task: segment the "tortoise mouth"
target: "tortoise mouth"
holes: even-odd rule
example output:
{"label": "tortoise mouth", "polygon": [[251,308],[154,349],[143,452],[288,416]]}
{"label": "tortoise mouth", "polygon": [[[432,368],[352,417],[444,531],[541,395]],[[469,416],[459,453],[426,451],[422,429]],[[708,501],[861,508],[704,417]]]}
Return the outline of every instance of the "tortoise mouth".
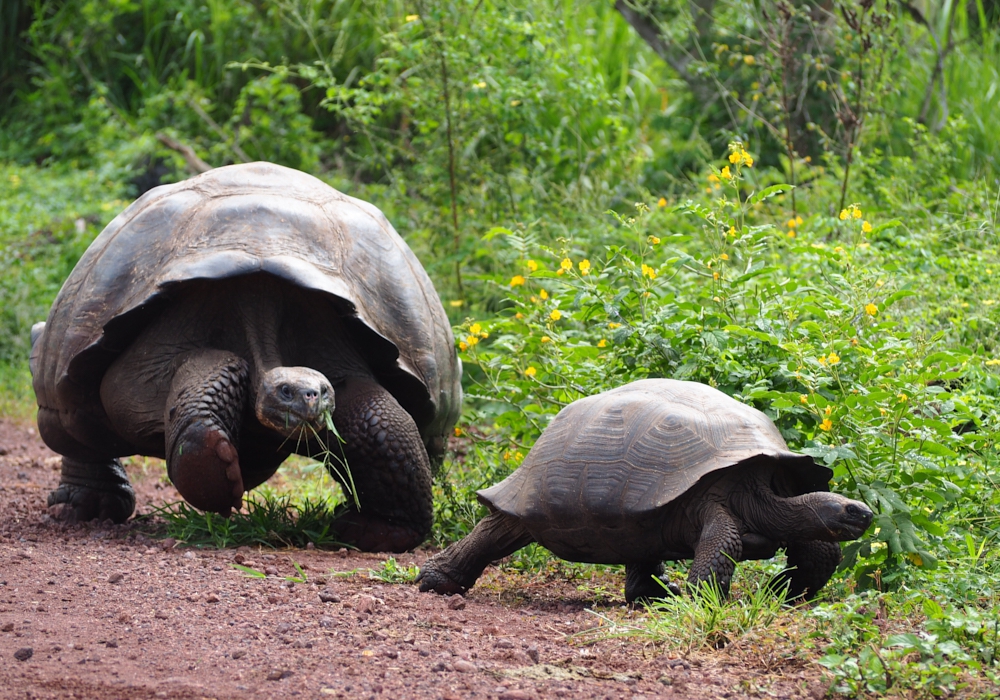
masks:
{"label": "tortoise mouth", "polygon": [[312,431],[323,430],[326,418],[331,415],[335,407],[334,390],[324,375],[312,369],[300,367],[280,367],[265,373],[258,390],[255,411],[258,420],[262,425],[287,437],[306,437]]}

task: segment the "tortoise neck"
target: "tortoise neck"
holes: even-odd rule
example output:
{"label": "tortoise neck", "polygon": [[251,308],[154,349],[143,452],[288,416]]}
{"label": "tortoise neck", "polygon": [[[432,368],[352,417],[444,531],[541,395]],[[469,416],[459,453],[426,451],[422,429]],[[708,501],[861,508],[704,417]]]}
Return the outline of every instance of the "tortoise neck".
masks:
{"label": "tortoise neck", "polygon": [[792,497],[783,497],[775,494],[769,483],[759,474],[755,474],[732,491],[730,498],[730,507],[749,531],[765,535],[773,539],[786,540],[804,540],[821,539],[826,533],[815,510],[818,501],[828,494],[822,492],[804,494]]}

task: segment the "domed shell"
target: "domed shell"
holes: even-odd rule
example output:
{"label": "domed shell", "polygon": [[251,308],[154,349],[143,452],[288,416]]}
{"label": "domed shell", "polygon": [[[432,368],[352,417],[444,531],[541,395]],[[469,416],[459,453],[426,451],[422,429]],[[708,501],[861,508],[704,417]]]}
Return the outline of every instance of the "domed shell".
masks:
{"label": "domed shell", "polygon": [[323,292],[346,303],[380,346],[377,355],[391,359],[378,378],[413,415],[426,441],[442,437],[458,417],[461,400],[461,372],[448,319],[430,279],[410,249],[379,210],[372,205],[343,194],[313,176],[268,162],[219,167],[186,181],[151,189],[115,218],[93,242],[65,282],[52,307],[38,346],[32,352],[33,381],[39,404],[71,414],[102,412],[98,395],[100,379],[108,365],[134,337],[149,312],[171,287],[196,279],[219,279],[255,273],[269,273],[304,288]]}
{"label": "domed shell", "polygon": [[573,560],[612,563],[625,563],[629,551],[648,552],[649,524],[664,516],[664,510],[705,476],[762,457],[774,459],[781,466],[774,481],[775,490],[785,497],[815,491],[826,491],[833,471],[817,464],[810,457],[790,452],[774,424],[761,412],[703,384],[666,379],[642,380],[573,402],[552,420],[518,469],[502,482],[478,493],[485,505],[520,519],[535,539],[558,555]]}

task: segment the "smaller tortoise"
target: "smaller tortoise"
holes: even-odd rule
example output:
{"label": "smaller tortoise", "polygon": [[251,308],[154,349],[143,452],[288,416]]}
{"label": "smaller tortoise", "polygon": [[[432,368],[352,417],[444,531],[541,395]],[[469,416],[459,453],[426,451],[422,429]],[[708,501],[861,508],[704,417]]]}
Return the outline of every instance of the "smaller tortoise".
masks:
{"label": "smaller tortoise", "polygon": [[463,593],[472,587],[487,565],[535,541],[570,561],[626,565],[625,597],[629,601],[665,597],[665,588],[657,580],[663,573],[663,560],[694,559],[687,580],[694,586],[712,582],[727,596],[736,561],[771,558],[780,547],[786,550],[788,568],[774,583],[788,586],[787,598],[814,597],[834,572],[842,558],[838,542],[859,538],[874,517],[865,504],[828,492],[831,470],[789,450],[775,426],[763,413],[703,384],[665,379],[641,380],[570,404],[556,416],[529,453],[522,466],[501,483],[479,492],[479,498],[491,511],[468,536],[427,561],[417,578],[421,590],[446,594]]}

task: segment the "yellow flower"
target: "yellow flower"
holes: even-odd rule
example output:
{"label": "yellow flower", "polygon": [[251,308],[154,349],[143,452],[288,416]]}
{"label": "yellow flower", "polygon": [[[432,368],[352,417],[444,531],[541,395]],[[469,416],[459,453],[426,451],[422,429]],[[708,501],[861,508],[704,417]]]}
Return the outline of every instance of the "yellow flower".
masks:
{"label": "yellow flower", "polygon": [[734,226],[731,226],[728,231],[728,235],[731,237],[735,237],[736,233],[736,230]]}
{"label": "yellow flower", "polygon": [[710,173],[707,178],[710,183],[718,183],[720,180],[719,176],[713,173]]}
{"label": "yellow flower", "polygon": [[556,309],[551,312],[549,316],[551,320],[556,321],[560,320],[562,316],[561,312],[557,309]]}
{"label": "yellow flower", "polygon": [[807,395],[803,394],[801,394],[799,398],[800,398],[800,403],[804,404],[808,403],[808,399]]}
{"label": "yellow flower", "polygon": [[510,279],[510,287],[520,286],[525,284],[525,278],[521,275],[516,275]]}
{"label": "yellow flower", "polygon": [[804,222],[801,216],[796,216],[795,218],[795,222],[797,226],[801,226]]}
{"label": "yellow flower", "polygon": [[897,394],[897,398],[902,402],[904,402],[908,401],[908,395],[904,393]]}
{"label": "yellow flower", "polygon": [[735,151],[730,154],[728,159],[731,164],[735,164],[741,161],[741,155]]}
{"label": "yellow flower", "polygon": [[717,296],[713,296],[713,301],[717,303],[721,303],[722,300],[721,297]]}
{"label": "yellow flower", "polygon": [[534,304],[534,303],[538,303],[538,297],[534,296],[531,296],[530,298],[530,302]]}
{"label": "yellow flower", "polygon": [[549,295],[545,289],[541,289],[539,293],[540,298],[543,300],[547,300],[549,297]]}
{"label": "yellow flower", "polygon": [[862,213],[861,209],[856,206],[852,206],[852,216],[854,219],[858,219],[862,217]]}
{"label": "yellow flower", "polygon": [[741,151],[742,163],[748,167],[752,167],[754,163],[754,160],[747,151]]}
{"label": "yellow flower", "polygon": [[834,365],[839,363],[841,358],[834,352],[832,352],[828,355],[827,359],[830,365]]}
{"label": "yellow flower", "polygon": [[533,260],[528,260],[526,265],[530,272],[535,272],[538,268],[538,263]]}
{"label": "yellow flower", "polygon": [[866,313],[870,316],[875,316],[878,312],[878,307],[872,303],[868,303],[864,308]]}
{"label": "yellow flower", "polygon": [[655,236],[650,235],[648,238],[648,242],[653,245],[655,245],[660,243],[660,238]]}
{"label": "yellow flower", "polygon": [[786,222],[786,226],[791,229],[796,227],[797,223],[795,219],[790,219]]}
{"label": "yellow flower", "polygon": [[755,64],[755,57],[751,55],[745,55],[743,58],[744,63],[749,66],[751,66]]}
{"label": "yellow flower", "polygon": [[462,429],[458,426],[454,426],[454,433],[455,437],[461,437],[462,433]]}
{"label": "yellow flower", "polygon": [[541,340],[542,343],[547,343],[551,341],[551,338],[548,336],[542,336],[540,340]]}
{"label": "yellow flower", "polygon": [[591,264],[588,259],[584,259],[578,263],[578,267],[582,275],[588,275],[591,268]]}
{"label": "yellow flower", "polygon": [[731,179],[732,176],[730,170],[729,166],[725,166],[720,173],[720,177],[724,179]]}
{"label": "yellow flower", "polygon": [[420,16],[417,14],[406,15],[405,20],[407,22],[411,22],[416,21],[420,19]]}
{"label": "yellow flower", "polygon": [[832,406],[828,406],[825,408],[824,413],[826,416],[830,416],[832,413]]}
{"label": "yellow flower", "polygon": [[524,374],[529,377],[535,377],[537,373],[537,369],[533,366],[529,366],[524,370]]}
{"label": "yellow flower", "polygon": [[471,334],[478,335],[482,330],[481,324],[475,323],[470,326],[469,330]]}
{"label": "yellow flower", "polygon": [[728,254],[724,253],[723,252],[720,256],[720,259],[723,260],[729,260],[729,258]]}
{"label": "yellow flower", "polygon": [[834,249],[835,254],[836,253],[841,254],[845,252],[844,248],[840,246],[836,246]]}
{"label": "yellow flower", "polygon": [[559,267],[563,270],[571,270],[573,266],[571,259],[567,257],[562,260]]}
{"label": "yellow flower", "polygon": [[463,341],[462,340],[459,344],[460,350],[464,352],[468,349],[468,345]]}
{"label": "yellow flower", "polygon": [[523,319],[523,315],[520,311],[515,314],[515,318],[521,320],[519,319]]}
{"label": "yellow flower", "polygon": [[658,207],[662,208],[667,206],[667,201],[664,197],[660,197],[662,198],[659,198],[657,203]]}
{"label": "yellow flower", "polygon": [[474,84],[474,88],[481,89],[486,87],[486,85],[487,85],[485,81],[481,81]]}
{"label": "yellow flower", "polygon": [[476,335],[469,335],[465,340],[466,344],[471,347],[479,343],[479,339]]}
{"label": "yellow flower", "polygon": [[717,272],[713,272],[713,280],[719,280],[720,276],[721,275]]}
{"label": "yellow flower", "polygon": [[608,328],[613,330],[619,328],[623,324],[615,322],[610,322],[609,321]]}
{"label": "yellow flower", "polygon": [[520,451],[516,451],[514,454],[514,459],[519,461],[519,460],[523,459],[523,455]]}
{"label": "yellow flower", "polygon": [[823,365],[827,365],[826,364],[827,361],[825,356],[820,356],[818,359],[819,364]]}
{"label": "yellow flower", "polygon": [[839,217],[839,219],[843,221],[847,219],[849,215],[849,213],[848,209],[844,209],[840,212]]}
{"label": "yellow flower", "polygon": [[789,230],[787,233],[787,237],[791,238],[795,238],[796,236],[796,232],[793,230]]}
{"label": "yellow flower", "polygon": [[464,304],[464,300],[452,300],[449,302],[449,306],[457,308],[460,307]]}
{"label": "yellow flower", "polygon": [[833,423],[829,418],[825,418],[822,422],[819,427],[825,431],[831,431]]}
{"label": "yellow flower", "polygon": [[511,100],[509,104],[513,107],[520,106],[521,102],[522,101],[514,99],[516,100]]}
{"label": "yellow flower", "polygon": [[641,274],[650,278],[651,280],[656,278],[657,275],[655,270],[651,267],[643,263],[641,266]]}
{"label": "yellow flower", "polygon": [[606,339],[601,338],[603,339],[598,340],[597,347],[602,348],[606,347],[607,343]]}
{"label": "yellow flower", "polygon": [[862,224],[862,231],[866,234],[871,233],[872,229],[872,227],[870,223],[866,220],[864,220]]}
{"label": "yellow flower", "polygon": [[988,360],[984,363],[988,366],[995,366],[1000,365],[1000,359],[995,358],[993,359]]}

